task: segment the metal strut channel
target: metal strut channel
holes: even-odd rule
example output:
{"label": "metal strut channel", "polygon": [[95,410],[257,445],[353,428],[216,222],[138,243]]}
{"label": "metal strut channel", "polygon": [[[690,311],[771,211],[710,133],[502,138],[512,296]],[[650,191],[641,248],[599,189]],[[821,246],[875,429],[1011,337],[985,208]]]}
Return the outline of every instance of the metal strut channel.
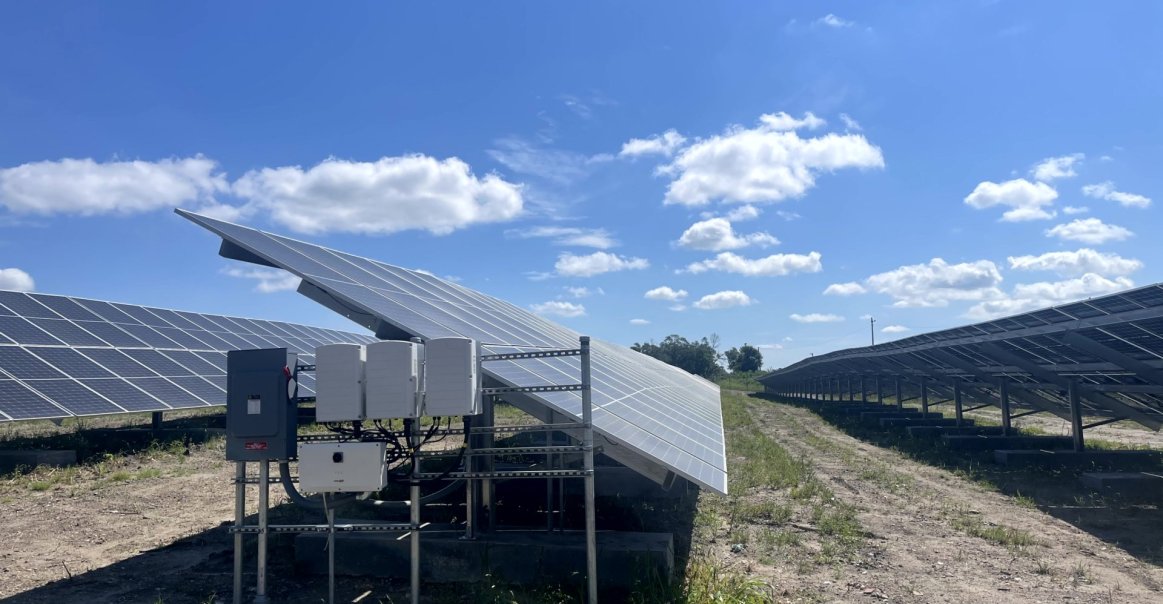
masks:
{"label": "metal strut channel", "polygon": [[583,390],[582,384],[573,384],[569,385],[530,386],[526,387],[511,387],[481,388],[482,395],[492,395],[508,393],[528,393],[549,392],[572,391],[578,391]]}
{"label": "metal strut channel", "polygon": [[415,477],[421,479],[445,478],[450,479],[473,479],[490,478],[507,479],[530,478],[563,477],[581,477],[592,476],[592,470],[528,470],[522,471],[469,472],[453,472],[446,475],[441,473],[419,473]]}
{"label": "metal strut channel", "polygon": [[565,350],[555,350],[521,353],[506,353],[487,355],[480,356],[480,362],[512,360],[572,356],[577,356],[581,354],[580,349],[567,349]]}
{"label": "metal strut channel", "polygon": [[[520,447],[486,448],[479,448],[465,449],[464,456],[487,455],[547,454],[584,452],[582,445],[571,445],[569,446],[542,446]],[[420,457],[448,457],[461,455],[459,448],[440,451],[421,451],[417,453]]]}
{"label": "metal strut channel", "polygon": [[[335,524],[334,529],[338,532],[408,532],[421,529],[430,523],[415,525],[404,523],[397,524]],[[317,525],[268,525],[266,533],[310,533],[314,532],[325,533],[329,531],[329,526],[325,524]],[[251,533],[255,534],[263,532],[261,527],[252,525],[238,527],[229,527],[229,533]]]}

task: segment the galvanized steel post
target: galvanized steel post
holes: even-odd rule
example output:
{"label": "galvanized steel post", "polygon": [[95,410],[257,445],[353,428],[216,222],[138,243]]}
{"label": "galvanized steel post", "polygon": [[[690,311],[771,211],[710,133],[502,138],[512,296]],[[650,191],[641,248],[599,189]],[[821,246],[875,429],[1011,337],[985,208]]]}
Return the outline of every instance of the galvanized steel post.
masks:
{"label": "galvanized steel post", "polygon": [[954,399],[956,424],[958,427],[962,427],[963,415],[962,392],[960,379],[955,379],[954,384]]}
{"label": "galvanized steel post", "polygon": [[244,555],[243,548],[243,534],[241,530],[245,521],[246,475],[246,462],[236,462],[235,483],[235,520],[233,586],[233,604],[242,604],[242,584]]}
{"label": "galvanized steel post", "polygon": [[269,461],[259,461],[259,476],[258,480],[259,494],[258,521],[259,527],[257,553],[256,587],[255,604],[266,604],[268,600],[266,590],[267,555],[268,527],[269,491]]}
{"label": "galvanized steel post", "polygon": [[420,468],[420,459],[418,453],[420,442],[420,432],[419,419],[412,419],[410,423],[408,439],[413,452],[412,459],[412,478],[410,488],[410,522],[411,526],[410,545],[410,572],[411,600],[412,604],[419,604],[420,594],[420,524],[421,492],[419,480]]}
{"label": "galvanized steel post", "polygon": [[1009,391],[1009,380],[1003,377],[1000,381],[999,386],[999,390],[1001,409],[1002,431],[1002,435],[1009,435],[1011,428],[1011,413]]}
{"label": "galvanized steel post", "polygon": [[594,445],[592,419],[591,358],[590,347],[590,338],[583,335],[580,339],[580,351],[583,424],[584,478],[585,484],[586,548],[588,599],[589,604],[597,604],[598,598],[596,543],[595,488],[594,465]]}
{"label": "galvanized steel post", "polygon": [[896,405],[899,409],[903,409],[902,385],[900,376],[895,376],[895,391]]}
{"label": "galvanized steel post", "polygon": [[1073,450],[1081,453],[1084,449],[1083,423],[1080,392],[1077,380],[1071,379],[1068,384],[1068,394],[1070,403],[1072,430]]}
{"label": "galvanized steel post", "polygon": [[920,392],[922,414],[927,414],[929,410],[928,391],[927,382],[925,377],[921,377]]}

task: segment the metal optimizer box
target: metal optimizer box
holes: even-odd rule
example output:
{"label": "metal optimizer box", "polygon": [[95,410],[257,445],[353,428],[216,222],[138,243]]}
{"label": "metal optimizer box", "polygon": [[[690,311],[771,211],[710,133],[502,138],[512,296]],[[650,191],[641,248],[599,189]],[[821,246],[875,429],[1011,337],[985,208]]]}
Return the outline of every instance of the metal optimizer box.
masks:
{"label": "metal optimizer box", "polygon": [[386,445],[382,442],[322,442],[318,443],[304,443],[299,450],[299,485],[302,491],[318,493],[329,492],[376,492],[386,487],[387,469],[385,459]]}
{"label": "metal optimizer box", "polygon": [[451,416],[476,415],[481,413],[480,377],[478,371],[478,351],[476,341],[466,338],[438,338],[427,341],[425,345],[426,360],[424,370],[424,381],[425,393],[422,414],[428,416]]}
{"label": "metal optimizer box", "polygon": [[365,418],[364,398],[365,394],[365,347],[357,344],[330,344],[316,348],[316,369],[315,373],[316,387],[316,422],[341,422],[361,420]]}
{"label": "metal optimizer box", "polygon": [[282,460],[293,458],[296,452],[297,409],[288,392],[288,363],[294,364],[293,356],[289,357],[286,348],[229,351],[227,355],[227,402],[226,425],[227,429],[226,458],[232,461],[259,461]]}
{"label": "metal optimizer box", "polygon": [[365,410],[367,419],[414,418],[418,416],[418,395],[421,385],[421,362],[424,346],[410,341],[386,340],[366,345],[366,405]]}

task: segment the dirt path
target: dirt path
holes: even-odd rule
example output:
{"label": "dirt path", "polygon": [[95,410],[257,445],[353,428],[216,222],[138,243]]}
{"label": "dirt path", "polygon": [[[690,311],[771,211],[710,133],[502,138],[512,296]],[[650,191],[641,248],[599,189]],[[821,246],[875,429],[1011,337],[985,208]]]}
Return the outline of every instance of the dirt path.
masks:
{"label": "dirt path", "polygon": [[[836,497],[859,508],[858,519],[869,535],[859,563],[837,567],[834,575],[818,573],[800,577],[779,577],[784,584],[804,582],[788,591],[817,590],[827,600],[852,601],[860,595],[901,602],[1163,602],[1163,569],[1137,560],[1127,553],[1041,511],[957,477],[948,472],[907,459],[894,452],[859,441],[839,431],[807,409],[755,400],[748,407],[763,431],[793,453],[809,460],[819,477],[831,486]],[[1024,535],[1032,536],[1036,545],[1018,545]]]}

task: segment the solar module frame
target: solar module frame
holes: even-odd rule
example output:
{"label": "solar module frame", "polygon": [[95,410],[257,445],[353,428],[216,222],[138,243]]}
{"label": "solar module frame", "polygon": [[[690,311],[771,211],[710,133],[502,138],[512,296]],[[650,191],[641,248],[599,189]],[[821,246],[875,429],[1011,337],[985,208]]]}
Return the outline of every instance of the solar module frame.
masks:
{"label": "solar module frame", "polygon": [[[201,407],[225,405],[225,353],[232,349],[259,347],[288,347],[313,364],[313,350],[298,344],[274,342],[266,334],[280,330],[269,321],[193,313],[57,295],[0,290],[0,335],[0,418],[1,422]],[[323,343],[368,343],[376,340],[372,335],[301,326]],[[300,393],[312,396],[313,388],[303,387]]]}

